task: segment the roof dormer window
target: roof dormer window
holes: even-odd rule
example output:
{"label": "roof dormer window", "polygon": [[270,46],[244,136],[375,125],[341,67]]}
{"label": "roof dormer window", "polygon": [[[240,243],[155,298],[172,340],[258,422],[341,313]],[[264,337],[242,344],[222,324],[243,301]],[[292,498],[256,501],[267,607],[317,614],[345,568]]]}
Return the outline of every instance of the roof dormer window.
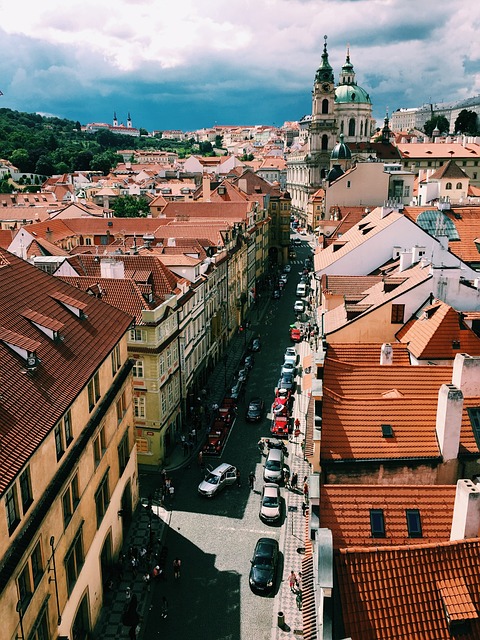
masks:
{"label": "roof dormer window", "polygon": [[55,292],[50,296],[64,307],[81,319],[87,319],[88,317],[84,311],[88,304],[79,301],[71,297],[60,292]]}
{"label": "roof dormer window", "polygon": [[32,372],[36,370],[40,361],[37,355],[37,350],[41,347],[41,343],[14,332],[0,326],[0,340],[21,357],[26,363],[28,371]]}
{"label": "roof dormer window", "polygon": [[60,332],[64,325],[63,323],[27,308],[21,315],[31,321],[31,323],[46,335],[52,340],[61,339]]}

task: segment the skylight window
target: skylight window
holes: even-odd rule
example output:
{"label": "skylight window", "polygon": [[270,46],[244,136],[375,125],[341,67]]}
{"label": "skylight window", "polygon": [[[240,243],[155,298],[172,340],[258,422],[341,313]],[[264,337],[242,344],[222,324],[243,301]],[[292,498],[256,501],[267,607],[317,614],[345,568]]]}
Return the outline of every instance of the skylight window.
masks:
{"label": "skylight window", "polygon": [[383,510],[379,509],[370,509],[370,519],[371,531],[372,537],[377,538],[385,538],[385,525],[384,514]]}
{"label": "skylight window", "polygon": [[409,537],[414,538],[422,537],[422,531],[420,513],[419,509],[406,509],[406,516],[408,533]]}
{"label": "skylight window", "polygon": [[381,426],[382,432],[382,436],[385,438],[393,438],[394,436],[394,432],[392,426],[389,424],[382,424]]}
{"label": "skylight window", "polygon": [[467,409],[467,411],[469,416],[472,429],[475,439],[478,448],[480,448],[480,407],[472,407]]}

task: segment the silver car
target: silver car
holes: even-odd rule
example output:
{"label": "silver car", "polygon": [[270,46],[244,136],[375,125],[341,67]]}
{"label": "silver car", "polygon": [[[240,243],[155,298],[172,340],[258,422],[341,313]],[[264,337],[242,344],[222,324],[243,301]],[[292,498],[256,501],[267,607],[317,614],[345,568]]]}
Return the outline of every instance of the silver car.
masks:
{"label": "silver car", "polygon": [[237,475],[237,471],[235,467],[226,463],[223,463],[214,469],[209,471],[204,480],[198,485],[198,493],[206,497],[212,497],[221,491],[225,486],[233,484],[236,480]]}
{"label": "silver car", "polygon": [[277,521],[280,517],[280,508],[281,504],[280,495],[280,490],[278,485],[274,483],[266,483],[263,488],[261,499],[259,516],[261,520],[267,523],[272,523]]}

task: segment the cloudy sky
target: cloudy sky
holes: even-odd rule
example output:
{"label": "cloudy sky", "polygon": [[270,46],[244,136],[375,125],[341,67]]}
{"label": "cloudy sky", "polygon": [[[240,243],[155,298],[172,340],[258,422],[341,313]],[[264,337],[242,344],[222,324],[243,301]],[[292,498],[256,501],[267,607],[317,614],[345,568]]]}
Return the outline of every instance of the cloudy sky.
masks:
{"label": "cloudy sky", "polygon": [[349,44],[358,84],[371,94],[375,118],[382,120],[386,112],[430,102],[452,101],[480,94],[480,1],[474,0],[57,0],[0,0],[0,103],[0,107],[64,117],[82,122],[111,122],[113,111],[124,124],[129,111],[135,127],[190,130],[221,124],[282,124],[311,112],[311,91],[316,70],[320,64],[324,34],[328,35],[329,58],[337,79]]}

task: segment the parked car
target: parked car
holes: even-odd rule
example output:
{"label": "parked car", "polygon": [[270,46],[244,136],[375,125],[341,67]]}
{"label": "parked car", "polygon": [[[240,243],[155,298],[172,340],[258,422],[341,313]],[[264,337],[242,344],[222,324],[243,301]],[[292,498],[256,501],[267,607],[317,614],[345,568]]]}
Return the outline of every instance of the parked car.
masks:
{"label": "parked car", "polygon": [[283,272],[285,273],[289,273],[291,270],[291,265],[289,264],[285,264],[283,268]]}
{"label": "parked car", "polygon": [[263,477],[266,482],[280,483],[283,477],[284,454],[283,449],[271,448],[268,452],[267,457],[265,461]]}
{"label": "parked car", "polygon": [[293,243],[294,245],[298,246],[302,244],[301,239],[297,237],[298,238],[294,238]]}
{"label": "parked car", "polygon": [[273,419],[271,427],[271,434],[279,438],[281,437],[284,438],[293,432],[293,422],[291,418],[287,415],[276,415]]}
{"label": "parked car", "polygon": [[217,419],[211,427],[204,445],[202,449],[204,455],[209,456],[220,456],[225,445],[229,434],[230,426],[220,419]]}
{"label": "parked car", "polygon": [[305,302],[302,300],[296,300],[294,304],[294,311],[297,313],[304,313],[305,309]]}
{"label": "parked car", "polygon": [[289,398],[286,396],[277,396],[274,400],[272,407],[272,412],[274,416],[285,415],[289,415],[290,410],[289,406],[290,406]]}
{"label": "parked car", "polygon": [[279,280],[285,284],[287,283],[288,279],[288,277],[286,273],[282,273],[279,277]]}
{"label": "parked car", "polygon": [[283,374],[285,375],[281,376],[278,382],[277,387],[279,389],[284,389],[289,390],[293,393],[295,389],[295,380],[293,375],[291,374]]}
{"label": "parked car", "polygon": [[279,299],[281,297],[281,293],[279,289],[276,289],[272,291],[272,299]]}
{"label": "parked car", "polygon": [[244,382],[247,380],[248,374],[248,369],[246,368],[244,368],[238,371],[237,377],[238,381]]}
{"label": "parked car", "polygon": [[287,347],[287,348],[284,355],[284,362],[287,363],[287,362],[291,363],[294,365],[298,364],[299,356],[294,348],[296,347]]}
{"label": "parked car", "polygon": [[289,249],[289,251],[288,255],[289,259],[295,259],[296,257],[296,251],[293,249]]}
{"label": "parked car", "polygon": [[280,490],[278,485],[274,483],[266,483],[263,488],[261,496],[259,518],[266,523],[274,523],[280,518],[281,512],[281,505]]}
{"label": "parked car", "polygon": [[280,375],[282,376],[285,374],[291,374],[295,376],[297,372],[294,364],[290,362],[284,362],[281,369]]}
{"label": "parked car", "polygon": [[244,381],[239,379],[238,379],[234,386],[233,385],[230,391],[230,397],[234,399],[238,399],[241,395],[244,383]]}
{"label": "parked car", "polygon": [[301,342],[302,338],[300,329],[296,328],[291,328],[290,331],[290,337],[293,342]]}
{"label": "parked car", "polygon": [[221,491],[225,486],[233,484],[236,481],[237,471],[235,467],[224,462],[214,469],[209,471],[204,480],[198,485],[198,493],[206,497],[212,497]]}
{"label": "parked car", "polygon": [[258,422],[263,418],[264,403],[263,398],[258,397],[251,398],[247,408],[245,419],[249,422]]}
{"label": "parked car", "polygon": [[269,593],[274,589],[279,555],[279,546],[277,540],[270,538],[261,538],[257,541],[251,562],[251,567],[249,577],[250,588],[254,591]]}
{"label": "parked car", "polygon": [[251,370],[249,369],[253,368],[254,362],[254,358],[253,354],[250,354],[245,357],[244,364],[245,368]]}
{"label": "parked car", "polygon": [[261,349],[261,343],[260,338],[256,337],[258,338],[254,338],[252,342],[251,341],[250,350],[253,352],[259,352]]}

